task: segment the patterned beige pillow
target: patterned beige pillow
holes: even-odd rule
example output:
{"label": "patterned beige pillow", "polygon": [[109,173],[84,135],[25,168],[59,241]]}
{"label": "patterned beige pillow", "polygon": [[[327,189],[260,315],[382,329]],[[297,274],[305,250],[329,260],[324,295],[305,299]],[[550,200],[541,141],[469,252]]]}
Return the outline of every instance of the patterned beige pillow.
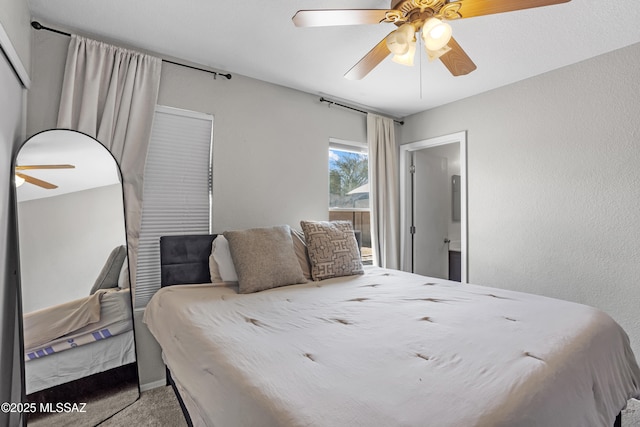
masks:
{"label": "patterned beige pillow", "polygon": [[351,223],[347,221],[318,222],[310,221],[300,221],[304,233],[311,266],[311,275],[314,281],[335,277],[354,275],[364,273],[358,246]]}
{"label": "patterned beige pillow", "polygon": [[229,231],[222,233],[228,241],[231,254],[239,282],[239,293],[250,293],[287,285],[307,283],[295,254],[289,225],[266,228],[258,228],[236,231]]}

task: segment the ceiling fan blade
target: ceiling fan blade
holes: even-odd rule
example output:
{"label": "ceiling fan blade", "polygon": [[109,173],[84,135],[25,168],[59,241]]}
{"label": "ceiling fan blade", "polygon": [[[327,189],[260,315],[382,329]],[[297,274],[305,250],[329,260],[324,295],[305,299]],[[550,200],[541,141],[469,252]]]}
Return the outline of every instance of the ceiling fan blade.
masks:
{"label": "ceiling fan blade", "polygon": [[473,61],[471,59],[453,37],[452,37],[447,45],[452,49],[439,58],[441,61],[454,76],[459,76],[468,74],[477,68]]}
{"label": "ceiling fan blade", "polygon": [[75,166],[74,165],[66,164],[54,164],[50,165],[30,165],[16,166],[15,169],[18,170],[24,170],[45,169],[66,169],[75,168]]}
{"label": "ceiling fan blade", "polygon": [[57,186],[48,182],[35,178],[31,176],[16,172],[15,175],[22,178],[27,182],[45,189],[53,189],[58,188]]}
{"label": "ceiling fan blade", "polygon": [[459,12],[462,18],[466,18],[513,11],[531,8],[541,7],[569,2],[571,0],[463,0],[459,1],[461,5]]}
{"label": "ceiling fan blade", "polygon": [[341,10],[300,10],[293,16],[292,20],[297,27],[335,26],[344,25],[351,25],[374,24],[380,23],[385,17],[388,10],[380,9],[343,9]]}
{"label": "ceiling fan blade", "polygon": [[386,36],[343,76],[350,80],[359,80],[363,78],[388,56],[391,53],[388,48],[386,42]]}

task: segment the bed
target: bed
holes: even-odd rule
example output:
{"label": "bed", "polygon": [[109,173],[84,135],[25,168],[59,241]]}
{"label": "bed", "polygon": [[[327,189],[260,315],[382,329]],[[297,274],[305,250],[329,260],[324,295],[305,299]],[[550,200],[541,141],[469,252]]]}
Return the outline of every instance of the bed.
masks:
{"label": "bed", "polygon": [[106,377],[131,377],[136,359],[131,303],[127,250],[125,245],[118,245],[112,249],[86,296],[23,314],[23,334],[26,394],[34,398],[33,394],[40,392],[52,393],[52,387],[63,386],[56,389],[63,395],[68,394],[68,390],[78,388],[75,381],[102,373]]}
{"label": "bed", "polygon": [[25,382],[26,394],[33,393],[135,362],[135,348],[133,332],[129,289],[112,288],[99,290],[87,297],[34,312],[25,314],[23,323],[25,347],[24,357],[25,363]]}
{"label": "bed", "polygon": [[[640,371],[624,331],[608,315],[594,308],[540,296],[436,279],[398,271],[365,266],[362,272],[247,293],[230,281],[215,281],[211,267],[213,236],[172,236],[161,238],[162,286],[145,309],[144,320],[162,348],[162,355],[190,423],[199,426],[558,426],[620,426],[620,413],[629,398],[640,397]],[[232,256],[241,282],[243,260]]]}

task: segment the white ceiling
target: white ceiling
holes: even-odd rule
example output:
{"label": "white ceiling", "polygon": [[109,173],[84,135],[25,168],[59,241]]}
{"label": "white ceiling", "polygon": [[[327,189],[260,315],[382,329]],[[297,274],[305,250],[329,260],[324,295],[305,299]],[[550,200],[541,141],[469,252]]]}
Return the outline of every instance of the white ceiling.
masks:
{"label": "white ceiling", "polygon": [[454,36],[479,68],[467,76],[453,77],[439,61],[429,63],[424,57],[411,68],[396,64],[388,58],[360,82],[344,79],[343,74],[396,26],[389,24],[333,27],[296,28],[290,19],[299,9],[388,9],[391,0],[280,0],[276,1],[166,0],[162,1],[146,0],[28,0],[34,18],[48,26],[142,49],[200,64],[219,70],[243,75],[360,106],[396,117],[403,117],[593,57],[640,41],[640,0],[597,1],[593,0],[573,0],[569,3],[494,15],[452,21]]}
{"label": "white ceiling", "polygon": [[16,158],[16,166],[37,165],[70,164],[76,167],[72,169],[51,169],[23,170],[22,173],[58,186],[56,189],[44,189],[40,187],[26,182],[16,189],[18,202],[55,196],[120,183],[120,176],[118,166],[109,151],[97,141],[79,132],[55,129],[39,133],[28,140],[21,148]]}

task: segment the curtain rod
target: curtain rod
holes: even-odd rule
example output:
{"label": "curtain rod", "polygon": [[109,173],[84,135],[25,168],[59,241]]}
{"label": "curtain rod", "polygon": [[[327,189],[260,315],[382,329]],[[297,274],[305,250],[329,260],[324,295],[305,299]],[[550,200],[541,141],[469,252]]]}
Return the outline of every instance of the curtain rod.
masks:
{"label": "curtain rod", "polygon": [[[337,102],[326,99],[324,97],[320,97],[320,102],[325,102],[331,105],[335,105],[365,114],[366,114],[370,113],[368,111],[362,110],[346,105],[338,103]],[[393,119],[394,122],[400,124],[400,125],[404,125],[404,121]]]}
{"label": "curtain rod", "polygon": [[[208,70],[193,66],[172,61],[166,59],[162,59],[162,61],[168,63],[204,72],[209,73],[214,75],[214,80],[218,76],[222,76],[227,79],[231,79],[232,77],[231,73],[226,74],[214,71]],[[37,30],[45,30],[66,36],[70,36],[72,34],[58,30],[44,26],[37,21],[32,21],[31,24],[32,27]]]}

